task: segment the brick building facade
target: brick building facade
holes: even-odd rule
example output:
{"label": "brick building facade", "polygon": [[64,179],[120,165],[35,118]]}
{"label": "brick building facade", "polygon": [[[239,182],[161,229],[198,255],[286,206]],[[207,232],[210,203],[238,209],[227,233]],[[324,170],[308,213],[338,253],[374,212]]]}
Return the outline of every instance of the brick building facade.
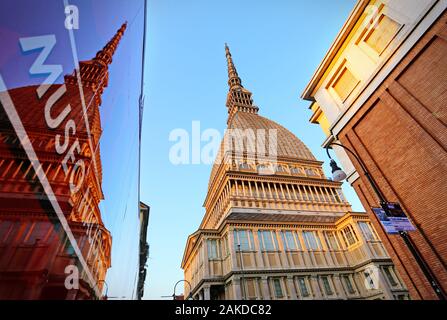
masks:
{"label": "brick building facade", "polygon": [[[314,112],[310,122],[321,124],[328,137],[322,146],[337,142],[356,152],[388,201],[399,202],[417,230],[409,234],[442,290],[447,292],[447,244],[445,237],[447,229],[447,108],[447,24],[446,1],[395,1],[359,1],[337,37],[331,48],[302,95],[304,99],[312,101],[310,108]],[[348,180],[353,186],[369,214],[378,233],[404,281],[413,299],[439,299],[426,277],[400,236],[387,234],[370,208],[378,206],[378,201],[358,162],[341,148],[333,147],[348,176]]]}

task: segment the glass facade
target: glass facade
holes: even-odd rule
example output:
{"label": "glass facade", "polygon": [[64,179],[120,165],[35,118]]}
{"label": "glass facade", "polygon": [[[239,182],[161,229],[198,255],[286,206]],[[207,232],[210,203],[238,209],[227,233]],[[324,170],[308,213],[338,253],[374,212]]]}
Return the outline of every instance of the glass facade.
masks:
{"label": "glass facade", "polygon": [[101,299],[118,296],[124,299],[136,298],[136,280],[139,274],[140,223],[139,218],[139,163],[142,80],[143,22],[142,1],[109,5],[108,1],[74,1],[66,7],[63,2],[46,1],[38,2],[28,0],[16,3],[6,1],[0,4],[1,54],[0,65],[0,299]]}

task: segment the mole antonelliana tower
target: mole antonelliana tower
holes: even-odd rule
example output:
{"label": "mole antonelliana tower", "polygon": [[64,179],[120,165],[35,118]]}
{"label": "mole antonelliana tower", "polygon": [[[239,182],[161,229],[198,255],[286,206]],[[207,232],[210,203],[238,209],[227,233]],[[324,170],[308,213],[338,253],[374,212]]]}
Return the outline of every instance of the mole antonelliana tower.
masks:
{"label": "mole antonelliana tower", "polygon": [[[341,183],[326,178],[322,169],[322,162],[317,160],[304,143],[284,127],[258,114],[259,108],[253,104],[252,93],[243,86],[233,62],[229,48],[225,44],[229,90],[226,104],[228,111],[227,130],[211,172],[207,193],[204,203],[206,211],[198,230],[188,237],[181,266],[184,271],[185,278],[191,285],[185,284],[185,297],[198,299],[391,299],[407,297],[407,292],[388,255],[365,213],[352,211],[341,190]],[[270,151],[268,155],[258,152],[260,148]]]}

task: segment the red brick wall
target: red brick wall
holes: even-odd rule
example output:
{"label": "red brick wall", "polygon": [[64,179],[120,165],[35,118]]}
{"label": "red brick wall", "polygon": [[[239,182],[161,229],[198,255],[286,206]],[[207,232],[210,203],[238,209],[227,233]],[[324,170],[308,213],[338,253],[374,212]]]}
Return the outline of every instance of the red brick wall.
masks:
{"label": "red brick wall", "polygon": [[[419,230],[409,234],[443,287],[447,292],[447,151],[447,14],[445,13],[418,42],[340,133],[339,138],[344,145],[353,149],[362,159],[388,201],[398,201]],[[433,299],[437,298],[419,267],[399,236],[385,234],[380,224],[374,215],[369,213],[413,299]],[[361,178],[354,183],[354,187],[365,207],[377,206],[377,199],[362,173]],[[355,160],[351,159],[360,174],[361,170]]]}

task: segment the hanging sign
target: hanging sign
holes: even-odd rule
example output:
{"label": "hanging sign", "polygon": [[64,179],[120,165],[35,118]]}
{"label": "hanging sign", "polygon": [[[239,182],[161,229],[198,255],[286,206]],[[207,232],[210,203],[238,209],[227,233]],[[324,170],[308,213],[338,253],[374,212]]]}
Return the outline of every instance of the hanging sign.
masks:
{"label": "hanging sign", "polygon": [[382,224],[385,230],[389,234],[396,234],[400,231],[412,231],[416,230],[415,228],[404,212],[399,203],[395,203],[387,202],[382,205],[382,208],[371,208],[376,215]]}

